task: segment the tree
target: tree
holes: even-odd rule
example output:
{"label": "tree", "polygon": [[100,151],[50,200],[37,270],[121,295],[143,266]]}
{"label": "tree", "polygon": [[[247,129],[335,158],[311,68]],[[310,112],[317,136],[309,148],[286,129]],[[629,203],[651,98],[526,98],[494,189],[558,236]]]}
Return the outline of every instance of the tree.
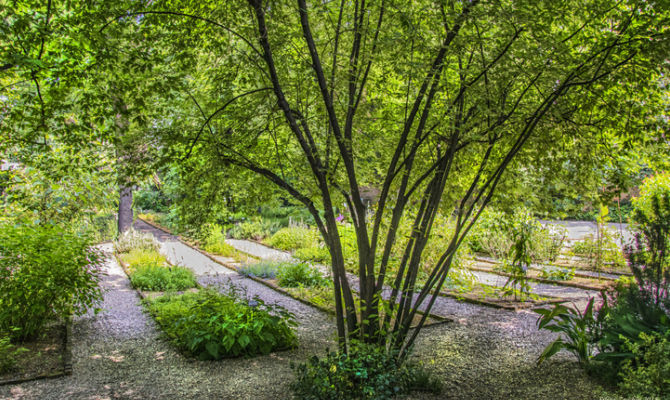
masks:
{"label": "tree", "polygon": [[[350,338],[379,343],[399,350],[401,360],[407,355],[420,329],[410,332],[410,325],[419,310],[430,310],[448,274],[456,251],[480,214],[506,180],[505,172],[513,165],[540,168],[544,160],[580,138],[598,138],[603,150],[612,151],[611,142],[621,135],[631,144],[645,134],[628,132],[616,112],[616,104],[661,90],[655,82],[668,51],[668,8],[662,2],[610,1],[547,3],[532,1],[365,2],[296,2],[249,0],[248,4],[170,3],[169,8],[156,4],[141,13],[146,20],[170,20],[175,33],[183,36],[185,22],[192,36],[207,33],[208,60],[214,60],[200,76],[212,79],[235,67],[238,75],[226,78],[227,88],[212,98],[220,105],[195,129],[177,138],[177,146],[187,156],[201,151],[220,165],[232,164],[264,176],[308,208],[331,254],[339,343],[345,352]],[[417,286],[418,269],[436,216],[441,210],[454,218],[454,228],[441,257],[422,286]],[[334,207],[345,201],[356,233],[358,248],[357,289],[347,277]],[[400,222],[411,219],[412,231],[399,261],[390,257]],[[381,191],[375,210],[368,210],[361,199],[362,186],[375,186]],[[389,289],[385,285],[389,273],[396,274]]]}

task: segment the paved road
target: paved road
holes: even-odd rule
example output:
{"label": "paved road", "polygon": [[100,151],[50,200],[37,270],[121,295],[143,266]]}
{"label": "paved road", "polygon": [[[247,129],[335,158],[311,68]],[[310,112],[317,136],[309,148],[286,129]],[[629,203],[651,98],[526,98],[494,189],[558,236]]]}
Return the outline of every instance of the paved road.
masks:
{"label": "paved road", "polygon": [[[580,240],[589,235],[595,235],[597,227],[596,222],[586,221],[567,221],[545,220],[541,220],[540,223],[547,225],[559,225],[565,227],[567,230],[567,239],[570,241]],[[623,235],[624,243],[625,243],[633,239],[633,236],[629,228],[628,224],[624,223],[623,224],[617,223],[607,223],[607,228],[609,231],[618,233]]]}

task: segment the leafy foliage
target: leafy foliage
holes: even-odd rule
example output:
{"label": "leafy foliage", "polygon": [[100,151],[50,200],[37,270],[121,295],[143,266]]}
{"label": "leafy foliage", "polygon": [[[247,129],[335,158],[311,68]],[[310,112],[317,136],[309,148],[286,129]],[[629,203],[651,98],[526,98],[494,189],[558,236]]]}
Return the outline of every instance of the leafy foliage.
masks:
{"label": "leafy foliage", "polygon": [[96,305],[102,298],[102,292],[99,284],[104,257],[101,251],[91,247],[88,239],[66,231],[56,226],[24,224],[16,225],[0,224],[0,310],[0,331],[10,332],[13,338],[24,339],[35,336],[48,321],[73,315],[80,315]]}
{"label": "leafy foliage", "polygon": [[619,386],[623,395],[634,397],[659,398],[667,398],[670,394],[670,331],[666,331],[665,335],[654,333],[641,333],[638,340],[634,342],[627,340],[625,344],[626,350],[630,351],[634,357],[623,362],[619,375],[621,379]]}
{"label": "leafy foliage", "polygon": [[204,250],[208,252],[226,257],[233,257],[236,253],[235,249],[230,245],[225,242],[226,238],[225,232],[221,226],[216,224],[210,224],[205,229]]}
{"label": "leafy foliage", "polygon": [[558,281],[564,281],[573,279],[575,275],[575,268],[563,268],[550,266],[540,270],[538,276],[543,279]]}
{"label": "leafy foliage", "polygon": [[282,263],[278,268],[277,273],[278,285],[285,287],[298,287],[302,286],[313,287],[329,286],[331,282],[328,278],[324,277],[318,269],[306,263]]}
{"label": "leafy foliage", "polygon": [[16,364],[17,358],[20,354],[24,353],[29,350],[24,348],[18,347],[12,344],[10,340],[10,336],[6,334],[2,334],[0,337],[0,374],[7,372],[12,370]]}
{"label": "leafy foliage", "polygon": [[308,400],[375,399],[390,399],[414,389],[428,390],[438,394],[441,390],[441,385],[420,367],[416,365],[404,364],[399,365],[394,354],[376,345],[355,343],[348,353],[327,352],[326,358],[321,359],[315,355],[306,364],[292,365],[297,379],[290,385],[296,398]]}
{"label": "leafy foliage", "polygon": [[302,248],[307,248],[317,246],[319,242],[318,234],[315,230],[299,226],[294,226],[280,229],[266,241],[269,246],[284,250],[294,250]]}
{"label": "leafy foliage", "polygon": [[563,334],[565,336],[558,338],[548,346],[538,358],[538,364],[551,357],[559,351],[564,349],[576,355],[579,361],[583,365],[588,365],[594,353],[595,348],[593,333],[593,329],[600,315],[595,318],[593,306],[595,300],[591,298],[588,303],[586,309],[582,312],[576,308],[567,307],[561,304],[556,305],[552,310],[540,308],[533,310],[540,315],[537,322],[539,329],[545,329],[554,332]]}
{"label": "leafy foliage", "polygon": [[134,287],[141,290],[156,291],[180,291],[195,287],[197,283],[195,276],[192,270],[188,268],[179,266],[173,266],[169,267],[160,265],[150,264],[142,264],[135,267],[130,274],[130,281]]}
{"label": "leafy foliage", "polygon": [[254,219],[256,220],[241,222],[230,229],[228,233],[231,237],[238,239],[246,239],[261,240],[272,235],[275,232],[282,228],[278,223],[271,221],[267,221],[260,219]]}
{"label": "leafy foliage", "polygon": [[[629,260],[629,266],[634,275],[641,290],[648,292],[654,297],[654,301],[657,306],[663,301],[668,302],[670,298],[670,173],[665,173],[646,179],[640,189],[640,196],[633,201],[634,208],[633,213],[634,229],[637,230],[635,247],[629,245],[626,249],[626,253]],[[670,307],[667,303],[666,308]]]}
{"label": "leafy foliage", "polygon": [[294,347],[297,343],[297,338],[291,328],[295,327],[294,316],[278,305],[268,305],[258,298],[248,301],[232,291],[222,294],[210,289],[204,289],[194,293],[187,293],[180,295],[168,295],[149,300],[145,303],[165,333],[179,349],[200,359],[209,360],[233,356],[251,356],[259,354],[267,354],[274,350]]}

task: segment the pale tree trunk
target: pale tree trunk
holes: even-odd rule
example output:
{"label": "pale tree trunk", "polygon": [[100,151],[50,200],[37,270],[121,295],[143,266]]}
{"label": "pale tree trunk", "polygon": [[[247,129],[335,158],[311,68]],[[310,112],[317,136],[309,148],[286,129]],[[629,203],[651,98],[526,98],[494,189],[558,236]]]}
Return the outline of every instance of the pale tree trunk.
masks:
{"label": "pale tree trunk", "polygon": [[132,187],[128,186],[120,185],[119,188],[119,195],[118,218],[118,233],[120,234],[125,232],[130,229],[133,221],[133,212],[132,208],[133,194]]}

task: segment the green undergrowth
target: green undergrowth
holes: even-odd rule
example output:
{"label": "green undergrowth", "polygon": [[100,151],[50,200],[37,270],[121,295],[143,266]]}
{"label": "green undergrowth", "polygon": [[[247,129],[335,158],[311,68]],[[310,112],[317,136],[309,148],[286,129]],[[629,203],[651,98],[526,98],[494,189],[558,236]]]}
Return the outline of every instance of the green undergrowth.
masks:
{"label": "green undergrowth", "polygon": [[130,275],[130,281],[134,287],[141,290],[154,291],[180,291],[195,287],[197,284],[193,271],[185,267],[177,266],[147,265],[142,265],[135,268]]}
{"label": "green undergrowth", "polygon": [[195,293],[187,293],[179,295],[167,295],[152,299],[147,299],[144,303],[153,315],[165,334],[176,347],[187,354],[203,360],[214,360],[231,357],[267,354],[275,350],[291,348],[297,346],[297,338],[293,329],[297,326],[293,315],[278,305],[268,305],[258,298],[248,301],[243,293],[238,293],[231,289],[223,294],[211,289],[203,289]]}
{"label": "green undergrowth", "polygon": [[211,224],[206,227],[203,248],[207,252],[226,257],[236,258],[238,254],[234,247],[226,243],[226,236],[225,232],[221,226],[216,224]]}
{"label": "green undergrowth", "polygon": [[425,369],[420,365],[408,363],[399,363],[395,353],[375,345],[354,343],[350,348],[348,353],[338,352],[328,352],[324,358],[313,356],[306,364],[292,365],[296,378],[291,387],[296,398],[309,400],[340,399],[391,399],[398,395],[415,390],[427,391],[437,394],[441,393],[442,387],[441,382],[435,378]]}

